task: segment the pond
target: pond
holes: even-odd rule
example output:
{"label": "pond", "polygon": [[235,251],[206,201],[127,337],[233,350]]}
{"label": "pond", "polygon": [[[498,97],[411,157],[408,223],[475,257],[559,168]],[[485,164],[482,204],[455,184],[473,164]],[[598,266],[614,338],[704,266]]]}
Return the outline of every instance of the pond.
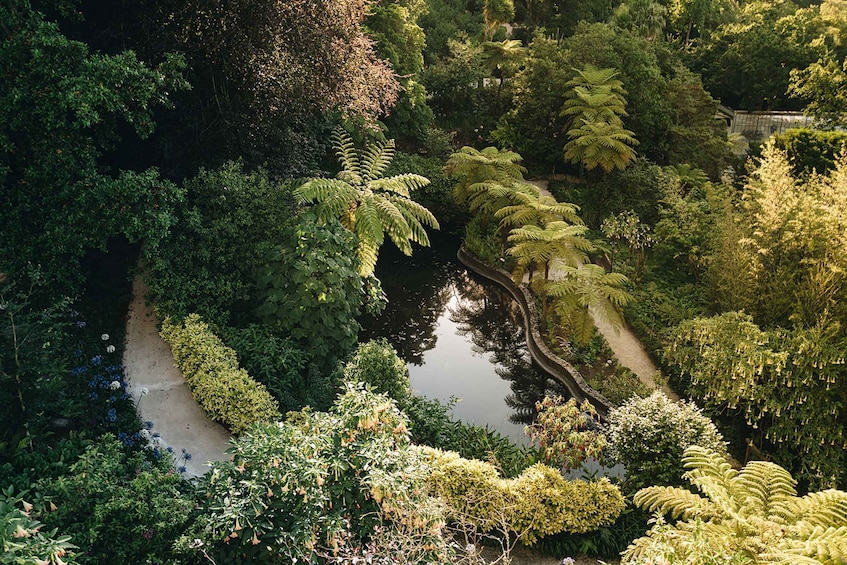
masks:
{"label": "pond", "polygon": [[390,245],[382,247],[376,272],[390,303],[379,317],[364,317],[360,340],[385,337],[408,364],[412,388],[419,394],[447,402],[452,397],[459,399],[452,410],[453,416],[463,421],[492,428],[519,443],[529,443],[523,430],[535,415],[534,404],[548,394],[570,395],[566,388],[551,378],[533,362],[527,350],[520,311],[507,292],[497,285],[467,270],[455,257],[462,241],[457,234],[437,233],[431,235],[432,247],[415,249],[412,257],[406,257]]}

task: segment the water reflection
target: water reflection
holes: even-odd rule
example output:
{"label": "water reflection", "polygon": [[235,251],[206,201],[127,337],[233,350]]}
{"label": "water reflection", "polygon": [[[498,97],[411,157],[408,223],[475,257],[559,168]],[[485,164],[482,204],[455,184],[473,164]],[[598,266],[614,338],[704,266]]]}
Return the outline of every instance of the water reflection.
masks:
{"label": "water reflection", "polygon": [[412,386],[419,394],[444,400],[457,396],[461,401],[452,409],[455,417],[482,425],[489,425],[516,441],[525,442],[524,425],[532,421],[535,403],[546,394],[569,395],[566,388],[554,381],[532,361],[527,350],[519,310],[509,295],[497,285],[468,272],[455,257],[461,240],[455,235],[436,234],[429,249],[415,249],[413,257],[408,258],[393,250],[382,249],[377,274],[390,301],[386,310],[378,318],[366,317],[363,322],[362,340],[385,336],[409,365]]}

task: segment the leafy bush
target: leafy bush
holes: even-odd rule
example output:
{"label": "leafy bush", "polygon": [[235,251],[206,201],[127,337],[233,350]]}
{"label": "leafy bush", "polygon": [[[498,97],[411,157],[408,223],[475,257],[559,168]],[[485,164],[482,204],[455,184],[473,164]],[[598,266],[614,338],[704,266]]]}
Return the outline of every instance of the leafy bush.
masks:
{"label": "leafy bush", "polygon": [[260,272],[257,283],[259,305],[255,311],[263,322],[292,336],[304,351],[310,355],[310,361],[320,366],[325,374],[332,372],[338,360],[346,357],[356,344],[360,326],[356,320],[364,299],[364,280],[358,271],[359,263],[355,256],[354,236],[335,220],[319,224],[313,215],[304,214],[288,236],[285,244],[267,248],[265,256],[265,265]]}
{"label": "leafy bush", "polygon": [[236,351],[239,363],[251,377],[262,383],[280,404],[280,412],[297,411],[308,405],[320,409],[327,408],[334,393],[331,379],[319,373],[318,369],[308,363],[309,355],[298,346],[292,338],[275,333],[270,327],[255,324],[242,328],[225,327],[221,331],[221,339]]}
{"label": "leafy bush", "polygon": [[37,482],[35,486],[38,496],[36,508],[47,527],[58,527],[72,536],[73,540],[85,550],[79,558],[79,563],[167,563],[172,555],[169,547],[183,530],[193,503],[184,495],[182,479],[173,469],[173,462],[163,457],[153,464],[141,451],[127,456],[122,445],[114,436],[106,435],[96,444],[90,446],[70,467],[65,475]]}
{"label": "leafy bush", "polygon": [[[349,385],[328,413],[301,412],[278,424],[258,427],[234,442],[234,461],[216,463],[200,484],[206,519],[201,535],[219,563],[247,562],[268,563],[318,562],[327,557],[339,559],[377,555],[382,558],[394,557],[405,563],[444,563],[447,557],[446,546],[441,536],[443,521],[437,504],[426,492],[424,480],[428,469],[419,453],[411,448],[405,420],[389,398],[366,391],[362,385]],[[402,538],[408,542],[398,555],[390,545]]]}
{"label": "leafy bush", "polygon": [[501,240],[497,232],[497,225],[493,222],[488,222],[485,226],[480,219],[481,214],[476,214],[467,224],[465,231],[464,243],[471,252],[484,263],[502,268],[508,268],[503,262],[503,257]]}
{"label": "leafy bush", "polygon": [[542,464],[535,464],[513,479],[502,479],[494,466],[489,463],[461,458],[457,453],[420,447],[423,454],[430,458],[433,469],[428,481],[433,491],[446,502],[449,517],[480,531],[505,530],[518,536],[523,543],[531,546],[542,536],[564,531],[584,532],[614,521],[624,507],[624,500],[619,490],[606,479],[592,482],[565,480],[559,471]]}
{"label": "leafy bush", "polygon": [[527,433],[533,441],[538,443],[542,458],[547,463],[570,470],[579,468],[587,458],[598,459],[606,443],[605,437],[599,433],[598,416],[594,406],[587,400],[580,404],[573,398],[566,400],[560,396],[545,396],[543,400],[536,403],[537,418],[535,422],[526,428]]}
{"label": "leafy bush", "polygon": [[704,446],[721,453],[726,453],[726,446],[721,435],[713,423],[694,403],[674,402],[661,392],[657,391],[645,398],[633,398],[623,405],[610,411],[603,429],[608,441],[607,458],[625,465],[627,484],[635,489],[647,485],[680,485],[683,472],[681,461],[684,450],[693,444]]}
{"label": "leafy bush", "polygon": [[379,340],[373,340],[359,345],[351,358],[344,366],[343,376],[346,383],[364,383],[370,385],[376,393],[384,394],[398,403],[401,409],[408,403],[412,394],[407,368],[405,363],[384,338]]}
{"label": "leafy bush", "polygon": [[613,523],[601,526],[594,531],[578,534],[566,532],[545,537],[539,540],[537,548],[544,555],[554,556],[583,554],[605,558],[617,558],[631,544],[633,540],[643,535],[649,527],[648,523],[649,513],[633,506],[629,495],[626,507]]}
{"label": "leafy bush", "polygon": [[847,132],[839,131],[819,131],[807,129],[790,129],[782,133],[774,135],[773,139],[775,147],[786,152],[796,176],[813,172],[821,174],[826,174],[835,169],[837,158],[847,143]]}
{"label": "leafy bush", "polygon": [[266,262],[261,252],[263,242],[280,245],[285,242],[289,229],[286,224],[293,217],[295,208],[288,184],[273,182],[264,170],[245,171],[241,162],[229,162],[214,170],[201,169],[195,177],[184,182],[187,195],[185,204],[180,213],[180,221],[169,237],[156,248],[145,247],[145,260],[150,272],[148,283],[158,305],[167,314],[180,319],[194,312],[215,325],[230,323],[233,316],[243,318],[240,312],[250,312],[256,272]]}
{"label": "leafy bush", "polygon": [[[57,537],[57,529],[47,532],[41,531],[44,525],[31,516],[32,504],[24,501],[22,495],[14,495],[13,487],[8,487],[1,493],[0,502],[0,559],[4,563],[26,564],[49,563],[72,565],[80,564],[72,550],[77,547],[70,543],[71,536],[65,535]],[[17,508],[20,503],[21,509]]]}
{"label": "leafy bush", "polygon": [[171,346],[176,365],[183,373],[187,383],[197,401],[209,415],[212,420],[220,422],[236,434],[242,433],[256,423],[276,421],[281,418],[276,402],[262,385],[251,379],[245,370],[239,368],[235,352],[224,344],[196,314],[191,314],[179,324],[166,317],[162,324],[161,335]]}
{"label": "leafy bush", "polygon": [[606,375],[599,373],[591,378],[587,379],[587,383],[596,390],[613,403],[617,405],[621,405],[634,396],[641,397],[649,396],[652,389],[642,382],[634,372],[625,367],[618,366],[611,375]]}

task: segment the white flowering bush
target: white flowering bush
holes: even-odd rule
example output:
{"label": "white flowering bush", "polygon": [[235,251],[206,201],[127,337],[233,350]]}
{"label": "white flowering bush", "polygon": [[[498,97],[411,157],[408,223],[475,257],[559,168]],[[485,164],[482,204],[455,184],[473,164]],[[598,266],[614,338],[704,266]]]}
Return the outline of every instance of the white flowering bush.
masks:
{"label": "white flowering bush", "polygon": [[607,421],[603,428],[607,440],[606,457],[613,462],[624,464],[628,485],[635,489],[650,485],[682,485],[684,469],[681,462],[683,453],[690,445],[697,445],[725,455],[726,445],[721,434],[711,420],[692,402],[674,402],[661,392],[657,391],[645,398],[633,398],[621,406],[609,412]]}

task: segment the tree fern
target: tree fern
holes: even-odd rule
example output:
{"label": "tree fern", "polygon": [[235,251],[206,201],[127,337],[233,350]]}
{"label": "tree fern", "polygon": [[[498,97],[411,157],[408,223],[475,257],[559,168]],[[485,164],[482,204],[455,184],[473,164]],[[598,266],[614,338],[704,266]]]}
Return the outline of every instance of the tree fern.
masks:
{"label": "tree fern", "polygon": [[438,229],[438,221],[428,210],[411,199],[411,192],[430,183],[424,176],[408,173],[385,178],[383,175],[394,155],[394,141],[373,144],[361,152],[357,151],[350,135],[341,128],[331,134],[337,156],[343,168],[334,179],[312,178],[295,190],[296,197],[303,203],[315,203],[318,218],[325,221],[331,218],[339,219],[342,225],[358,237],[357,254],[360,260],[360,274],[367,276],[373,273],[378,257],[378,252],[386,236],[405,254],[412,254],[411,243],[430,244],[423,225]]}
{"label": "tree fern", "polygon": [[693,534],[705,535],[734,555],[741,555],[748,563],[784,564],[844,565],[847,555],[847,492],[828,490],[797,497],[793,479],[787,471],[771,462],[753,461],[737,472],[717,453],[693,446],[685,451],[686,477],[705,494],[705,498],[681,489],[650,487],[637,492],[633,501],[641,507],[661,513],[669,513],[683,520],[672,526],[654,527],[645,538],[635,541],[625,553],[622,563],[641,563],[672,551],[680,560],[669,563],[700,563],[700,556],[689,551]]}

